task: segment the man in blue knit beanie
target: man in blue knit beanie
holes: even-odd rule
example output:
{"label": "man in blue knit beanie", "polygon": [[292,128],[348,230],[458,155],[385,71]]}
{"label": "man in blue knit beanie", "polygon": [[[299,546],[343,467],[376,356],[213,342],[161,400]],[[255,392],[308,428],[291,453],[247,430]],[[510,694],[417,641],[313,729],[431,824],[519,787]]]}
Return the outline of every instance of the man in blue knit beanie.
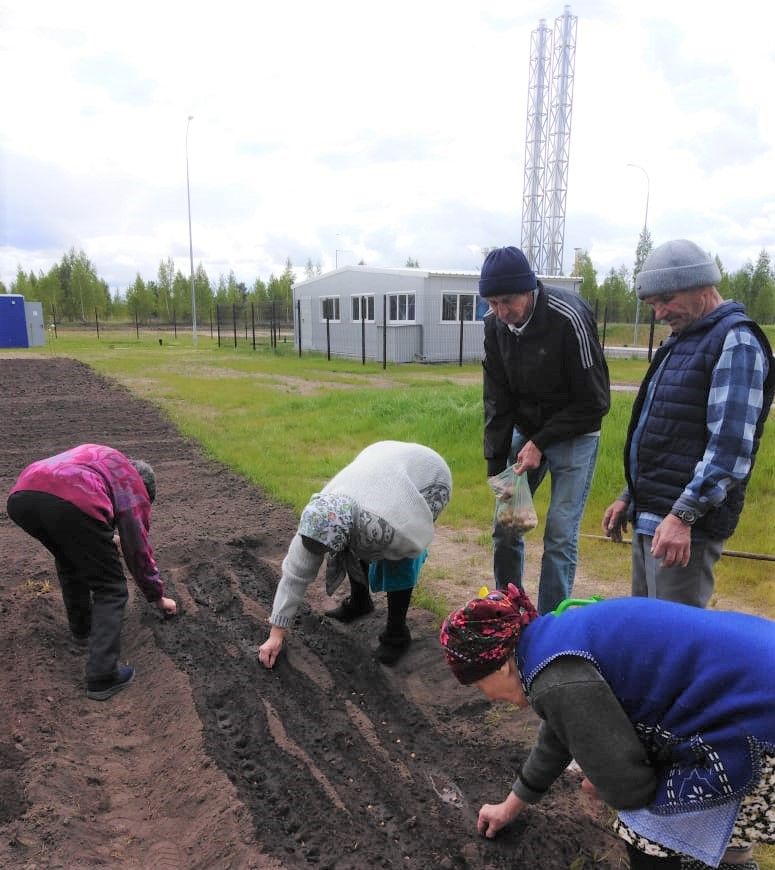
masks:
{"label": "man in blue knit beanie", "polygon": [[741,303],[723,299],[716,288],[722,276],[716,262],[695,243],[681,238],[659,245],[648,255],[635,281],[636,295],[653,308],[656,318],[669,324],[673,332],[655,354],[634,404],[625,449],[626,488],[604,513],[603,530],[617,542],[632,521],[632,594],[655,597],[705,608],[714,590],[713,569],[722,552],[725,540],[733,533],[743,507],[745,492],[775,388],[775,366],[770,345],[760,327],[747,316]]}
{"label": "man in blue knit beanie", "polygon": [[[488,303],[491,311],[484,317],[484,454],[491,477],[513,464],[517,474],[525,473],[533,492],[548,472],[551,477],[551,495],[545,520],[544,545],[538,594],[538,611],[546,614],[571,594],[576,571],[579,529],[595,465],[602,419],[609,409],[610,398],[608,373],[593,314],[578,294],[543,284],[536,276],[523,252],[514,246],[491,249],[482,266],[478,292]],[[515,528],[495,521],[493,533],[493,567],[496,586],[504,590],[511,582],[521,588],[524,563],[524,547],[521,533]]]}

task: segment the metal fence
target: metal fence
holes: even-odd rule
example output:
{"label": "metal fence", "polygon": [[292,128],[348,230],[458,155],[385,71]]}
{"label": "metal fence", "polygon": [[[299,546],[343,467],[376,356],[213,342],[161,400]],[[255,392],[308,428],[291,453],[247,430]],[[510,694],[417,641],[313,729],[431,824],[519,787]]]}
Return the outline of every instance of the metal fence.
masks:
{"label": "metal fence", "polygon": [[[271,303],[260,304],[250,303],[242,305],[214,305],[198,319],[196,326],[197,335],[207,335],[220,346],[248,344],[255,349],[262,344],[277,347],[279,343],[293,344],[294,332],[293,320],[289,319],[287,306]],[[59,328],[64,328],[69,331],[94,332],[97,339],[112,337],[119,333],[134,332],[136,338],[151,336],[157,336],[160,344],[167,340],[191,335],[194,327],[191,319],[178,320],[174,315],[169,319],[154,317],[142,318],[135,314],[131,320],[101,319],[96,310],[92,321],[63,322],[57,318],[55,309],[52,309],[48,328],[54,338],[58,337]]]}
{"label": "metal fence", "polygon": [[[287,305],[276,302],[214,305],[197,320],[197,335],[208,335],[218,346],[277,347],[281,344],[294,346],[300,357],[304,352],[325,354],[327,358],[340,357],[381,364],[409,362],[463,364],[481,360],[483,348],[483,321],[461,305],[459,320],[445,320],[428,325],[388,320],[387,299],[383,296],[382,312],[371,312],[371,319],[367,319],[366,308],[360,321],[344,321],[330,317],[313,317],[310,306],[306,311],[299,299],[292,314]],[[53,308],[48,329],[57,337],[59,327],[85,332],[93,330],[98,339],[120,332],[134,331],[136,337],[155,335],[161,343],[191,334],[193,325],[190,319],[177,320],[173,314],[171,319],[133,317],[131,321],[101,320],[97,311],[92,322],[60,323]],[[655,320],[652,313],[647,348],[606,348],[607,306],[599,328],[601,345],[608,356],[635,355],[653,358]]]}
{"label": "metal fence", "polygon": [[[334,356],[379,363],[385,368],[388,362],[395,363],[417,362],[459,364],[477,361],[482,358],[484,326],[483,320],[474,316],[472,312],[460,306],[460,319],[424,324],[418,322],[404,323],[388,320],[385,297],[383,299],[383,311],[368,319],[364,307],[360,322],[331,316],[315,317],[312,305],[303,306],[308,300],[297,299],[295,315],[295,343],[300,357],[304,351],[324,353],[329,360]],[[600,343],[607,356],[641,356],[651,361],[655,345],[655,319],[652,311],[647,347],[606,347],[608,311],[606,306],[602,314],[602,322],[599,326]]]}

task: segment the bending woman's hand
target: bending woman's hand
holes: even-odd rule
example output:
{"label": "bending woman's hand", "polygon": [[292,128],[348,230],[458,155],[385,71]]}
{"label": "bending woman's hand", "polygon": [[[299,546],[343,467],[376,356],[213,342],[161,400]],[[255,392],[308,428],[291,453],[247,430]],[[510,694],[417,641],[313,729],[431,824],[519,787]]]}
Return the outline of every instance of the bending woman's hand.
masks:
{"label": "bending woman's hand", "polygon": [[265,667],[269,668],[273,667],[282,648],[284,643],[285,630],[276,626],[272,626],[269,637],[258,649],[258,654],[259,660]]}
{"label": "bending woman's hand", "polygon": [[161,610],[165,618],[170,618],[176,615],[177,611],[177,604],[172,598],[162,597],[156,602],[157,607]]}
{"label": "bending woman's hand", "polygon": [[510,792],[508,797],[501,804],[491,805],[487,804],[482,806],[479,812],[477,827],[478,832],[488,838],[492,838],[504,827],[511,822],[519,815],[526,805],[514,792]]}

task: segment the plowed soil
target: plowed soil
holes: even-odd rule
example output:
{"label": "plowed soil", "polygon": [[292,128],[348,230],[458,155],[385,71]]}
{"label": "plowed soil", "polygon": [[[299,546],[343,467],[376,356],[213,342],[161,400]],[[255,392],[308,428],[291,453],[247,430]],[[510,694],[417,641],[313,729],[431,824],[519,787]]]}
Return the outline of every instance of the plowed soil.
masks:
{"label": "plowed soil", "polygon": [[[607,812],[580,794],[578,775],[568,771],[544,800],[493,841],[476,834],[476,816],[481,803],[502,801],[536,730],[534,714],[487,703],[476,690],[458,686],[439,654],[436,621],[422,610],[409,611],[415,643],[392,670],[376,663],[370,654],[386,617],[383,597],[372,616],[346,627],[321,615],[331,601],[316,583],[276,668],[267,672],[257,660],[282,558],[297,524],[291,509],[271,503],[256,487],[206,457],[150,405],[76,361],[29,357],[0,360],[0,864],[3,868],[302,868],[543,868],[616,867],[623,863],[621,844],[606,830]],[[179,617],[167,622],[137,594],[131,581],[121,655],[138,669],[134,683],[106,703],[86,700],[83,682],[84,653],[70,640],[51,556],[13,524],[4,512],[5,496],[20,470],[29,462],[83,442],[105,443],[153,463],[158,477],[152,536],[167,591],[179,602]]]}

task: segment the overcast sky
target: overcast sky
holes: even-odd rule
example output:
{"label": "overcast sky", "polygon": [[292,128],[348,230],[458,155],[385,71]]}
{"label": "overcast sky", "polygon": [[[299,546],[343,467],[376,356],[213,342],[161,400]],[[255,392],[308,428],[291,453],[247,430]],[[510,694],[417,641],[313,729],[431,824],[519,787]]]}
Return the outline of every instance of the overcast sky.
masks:
{"label": "overcast sky", "polygon": [[[112,290],[123,290],[139,274],[155,279],[160,261],[170,256],[186,275],[190,268],[185,156],[187,125],[194,262],[203,264],[213,282],[230,271],[248,284],[281,272],[288,256],[301,273],[308,259],[325,270],[363,260],[370,266],[403,266],[409,256],[428,268],[479,269],[482,247],[520,243],[530,39],[542,17],[551,28],[565,5],[531,0],[328,0],[262,0],[90,2],[83,0],[0,0],[0,76],[3,108],[0,147],[0,278],[9,288],[18,268],[45,272],[71,248],[84,251]],[[743,0],[724,7],[695,0],[584,0],[570,5],[578,21],[563,271],[571,271],[574,248],[588,249],[601,281],[611,267],[631,266],[648,199],[648,225],[655,243],[678,237],[692,238],[735,271],[766,247],[775,256],[775,41],[765,4]]]}

